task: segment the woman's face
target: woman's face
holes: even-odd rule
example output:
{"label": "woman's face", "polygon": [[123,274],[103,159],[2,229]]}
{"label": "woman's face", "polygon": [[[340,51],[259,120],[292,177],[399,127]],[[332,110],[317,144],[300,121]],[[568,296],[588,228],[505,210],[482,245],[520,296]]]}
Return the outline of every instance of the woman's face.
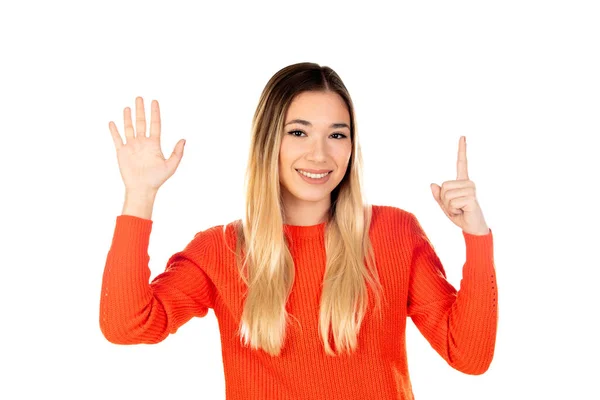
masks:
{"label": "woman's face", "polygon": [[[284,129],[279,156],[279,176],[284,203],[289,206],[305,205],[309,202],[326,203],[330,206],[330,194],[341,181],[345,174],[352,151],[352,144],[350,134],[350,115],[342,98],[334,92],[320,92],[312,91],[301,93],[294,98],[287,112],[284,123]],[[330,172],[325,178],[317,179],[302,176],[299,170],[312,172]]]}

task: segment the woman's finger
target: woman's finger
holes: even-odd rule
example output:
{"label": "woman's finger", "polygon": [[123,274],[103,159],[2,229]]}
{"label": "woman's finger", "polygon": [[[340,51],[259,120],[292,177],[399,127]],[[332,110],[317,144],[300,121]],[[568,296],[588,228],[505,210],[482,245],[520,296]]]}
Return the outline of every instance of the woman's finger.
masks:
{"label": "woman's finger", "polygon": [[158,101],[154,100],[151,103],[151,120],[150,133],[150,137],[160,138],[161,130],[161,126],[160,111]]}
{"label": "woman's finger", "polygon": [[124,144],[116,126],[111,120],[109,123],[109,128],[116,149],[119,150]]}
{"label": "woman's finger", "polygon": [[462,208],[466,206],[471,200],[470,197],[459,197],[451,200],[448,205],[448,211],[454,215],[459,215],[463,213]]}
{"label": "woman's finger", "polygon": [[441,195],[442,202],[447,205],[449,201],[453,199],[458,197],[471,196],[475,196],[475,188],[471,186],[465,187],[457,189],[453,189],[444,191]]}
{"label": "woman's finger", "polygon": [[136,99],[136,137],[146,137],[146,126],[145,111],[144,107],[143,98],[138,96]]}
{"label": "woman's finger", "polygon": [[130,139],[131,140],[135,138],[134,134],[134,130],[131,117],[131,109],[127,106],[124,110],[124,127],[126,140],[128,143]]}

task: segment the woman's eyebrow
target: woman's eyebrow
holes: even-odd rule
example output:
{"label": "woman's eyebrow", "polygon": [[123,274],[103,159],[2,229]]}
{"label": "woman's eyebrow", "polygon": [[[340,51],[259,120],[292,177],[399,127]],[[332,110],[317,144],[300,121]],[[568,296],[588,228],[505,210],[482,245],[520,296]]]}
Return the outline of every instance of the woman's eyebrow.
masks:
{"label": "woman's eyebrow", "polygon": [[[300,119],[295,119],[286,123],[284,126],[286,126],[293,123],[298,123],[307,126],[312,126],[312,124],[308,121]],[[345,128],[343,127],[350,129],[349,125],[345,123],[334,123],[330,125],[330,128]]]}

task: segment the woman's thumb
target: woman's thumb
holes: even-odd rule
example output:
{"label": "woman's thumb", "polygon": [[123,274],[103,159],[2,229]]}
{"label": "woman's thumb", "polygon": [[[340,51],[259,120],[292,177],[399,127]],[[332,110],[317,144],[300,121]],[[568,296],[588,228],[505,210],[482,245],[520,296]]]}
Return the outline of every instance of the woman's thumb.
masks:
{"label": "woman's thumb", "polygon": [[183,152],[185,144],[185,139],[182,139],[176,144],[174,149],[171,155],[167,161],[166,161],[169,169],[171,170],[175,170],[178,166],[180,162],[183,155]]}

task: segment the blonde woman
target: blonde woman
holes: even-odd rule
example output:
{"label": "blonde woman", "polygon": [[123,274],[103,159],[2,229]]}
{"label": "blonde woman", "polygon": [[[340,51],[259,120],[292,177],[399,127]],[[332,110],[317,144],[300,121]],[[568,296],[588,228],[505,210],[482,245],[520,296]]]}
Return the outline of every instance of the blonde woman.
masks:
{"label": "blonde woman", "polygon": [[158,343],[193,317],[204,317],[211,308],[219,321],[227,399],[413,399],[405,348],[405,323],[409,316],[430,344],[453,368],[468,374],[483,374],[493,359],[497,322],[497,297],[492,236],[475,197],[475,185],[468,179],[465,137],[459,140],[457,180],[431,186],[432,194],[448,218],[462,229],[466,247],[466,258],[459,292],[447,281],[443,266],[414,214],[395,207],[365,204],[361,179],[361,155],[353,103],[340,77],[331,68],[312,63],[299,63],[282,68],[267,82],[254,115],[246,178],[245,214],[242,219],[200,231],[183,250],[168,259],[165,271],[149,282],[148,250],[153,202],[159,188],[175,171],[183,155],[184,141],[180,140],[167,160],[160,150],[161,122],[158,101],[152,101],[149,138],[146,133],[143,99],[137,97],[135,133],[129,108],[124,110],[125,144],[113,122],[109,124],[127,194],[122,214],[118,217],[103,276],[100,306],[100,328],[108,341],[118,344]]}

